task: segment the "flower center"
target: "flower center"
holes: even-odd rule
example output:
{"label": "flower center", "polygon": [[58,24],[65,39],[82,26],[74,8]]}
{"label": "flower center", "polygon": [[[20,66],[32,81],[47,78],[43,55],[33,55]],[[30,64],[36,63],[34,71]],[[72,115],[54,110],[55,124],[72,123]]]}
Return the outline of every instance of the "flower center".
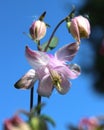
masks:
{"label": "flower center", "polygon": [[55,85],[58,90],[61,91],[62,89],[61,85],[60,85],[62,81],[61,76],[57,73],[58,72],[54,70],[50,70],[50,74],[53,85]]}

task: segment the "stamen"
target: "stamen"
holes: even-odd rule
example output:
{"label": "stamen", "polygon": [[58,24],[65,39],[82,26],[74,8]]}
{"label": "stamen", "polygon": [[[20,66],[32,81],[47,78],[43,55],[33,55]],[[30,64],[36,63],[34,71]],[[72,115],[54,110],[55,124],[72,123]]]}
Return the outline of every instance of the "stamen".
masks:
{"label": "stamen", "polygon": [[50,70],[50,74],[53,84],[53,86],[54,84],[56,88],[60,91],[62,91],[62,89],[61,85],[60,85],[62,81],[61,76],[57,73],[58,72],[54,70]]}
{"label": "stamen", "polygon": [[58,81],[56,86],[59,91],[62,91],[63,88],[61,86],[59,82]]}

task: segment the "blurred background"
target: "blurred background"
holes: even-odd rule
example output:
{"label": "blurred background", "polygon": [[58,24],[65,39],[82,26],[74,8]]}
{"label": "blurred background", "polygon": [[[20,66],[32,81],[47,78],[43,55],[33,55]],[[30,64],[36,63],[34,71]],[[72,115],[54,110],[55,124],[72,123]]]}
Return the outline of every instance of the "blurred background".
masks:
{"label": "blurred background", "polygon": [[[36,45],[26,36],[22,33],[24,32],[28,33],[29,28],[32,22],[35,20],[45,11],[47,12],[45,19],[45,22],[52,26],[49,28],[46,37],[41,41],[44,42],[50,37],[50,35],[57,23],[71,12],[73,4],[76,8],[76,15],[83,15],[89,19],[91,26],[91,33],[90,38],[86,40],[84,38],[81,42],[80,50],[72,62],[73,63],[78,63],[81,67],[81,75],[77,79],[70,81],[72,82],[72,86],[68,94],[64,95],[60,95],[54,90],[52,95],[49,99],[47,98],[43,98],[42,101],[47,103],[42,112],[48,115],[54,119],[57,124],[55,128],[49,125],[50,130],[62,130],[67,129],[69,124],[77,125],[80,119],[84,117],[94,116],[99,115],[103,115],[104,113],[104,52],[104,14],[103,16],[104,8],[104,0],[59,0],[49,0],[51,1],[43,0],[26,0],[28,1],[22,0],[9,0],[11,1],[5,0],[1,0],[0,3],[0,55],[0,116],[0,125],[1,123],[0,129],[2,129],[2,125],[4,120],[13,116],[13,115],[17,110],[22,109],[29,110],[29,99],[30,91],[18,90],[14,88],[14,83],[31,68],[31,67],[26,60],[24,53],[25,47],[27,45],[33,49],[36,49]],[[59,45],[51,52],[53,53],[59,48],[65,44],[75,41],[72,36],[68,33],[65,22],[57,31],[55,35],[59,38]],[[35,106],[37,102],[37,96],[36,92],[37,84],[35,87],[34,102]]]}
{"label": "blurred background", "polygon": [[[82,66],[83,70],[85,73],[92,73],[93,77],[93,83],[92,87],[95,93],[99,95],[100,96],[104,96],[104,15],[103,17],[102,12],[104,12],[104,2],[103,0],[97,1],[99,0],[88,0],[90,1],[86,1],[84,5],[79,9],[79,13],[82,14],[86,14],[90,17],[89,18],[91,25],[91,32],[92,32],[90,37],[89,40],[90,43],[89,44],[94,52],[94,56],[92,60],[93,61],[93,65],[88,65],[87,67],[87,64],[85,65],[84,66],[82,62]],[[91,57],[86,57],[89,58]],[[87,53],[89,53],[88,51]]]}

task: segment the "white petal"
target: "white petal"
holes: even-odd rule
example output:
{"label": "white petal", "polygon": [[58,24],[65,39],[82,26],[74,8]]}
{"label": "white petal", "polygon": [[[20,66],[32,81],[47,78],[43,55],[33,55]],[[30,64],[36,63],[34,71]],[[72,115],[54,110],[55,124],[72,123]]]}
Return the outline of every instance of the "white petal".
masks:
{"label": "white petal", "polygon": [[37,80],[37,76],[35,72],[35,70],[31,69],[23,76],[23,77],[16,82],[14,86],[16,87],[14,88],[21,89],[29,89],[33,87],[36,80]]}
{"label": "white petal", "polygon": [[79,43],[78,42],[74,43],[68,44],[59,49],[55,54],[55,56],[58,60],[65,61],[71,61],[73,59],[77,52],[79,48]]}
{"label": "white petal", "polygon": [[49,97],[51,94],[53,89],[53,85],[51,80],[50,75],[45,75],[42,79],[41,81],[40,79],[38,90],[37,91],[40,96]]}
{"label": "white petal", "polygon": [[37,69],[48,64],[49,60],[49,56],[44,52],[36,51],[31,50],[29,47],[26,47],[26,57],[31,66],[35,69]]}

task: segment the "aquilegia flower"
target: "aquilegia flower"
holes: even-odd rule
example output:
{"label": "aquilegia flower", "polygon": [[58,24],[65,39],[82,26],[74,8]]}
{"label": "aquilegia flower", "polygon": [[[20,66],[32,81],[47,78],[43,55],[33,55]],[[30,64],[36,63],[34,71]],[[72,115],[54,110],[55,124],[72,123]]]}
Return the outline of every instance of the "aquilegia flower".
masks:
{"label": "aquilegia flower", "polygon": [[86,18],[82,16],[79,16],[75,17],[71,20],[69,28],[70,32],[77,41],[80,42],[80,38],[88,38],[90,34],[90,24],[87,18]]}
{"label": "aquilegia flower", "polygon": [[35,51],[32,50],[28,47],[26,47],[26,57],[28,61],[33,68],[34,69],[29,70],[20,80],[16,82],[15,87],[18,88],[27,89],[32,87],[36,80],[39,80],[39,85],[37,91],[40,96],[44,96],[49,97],[51,94],[53,89],[56,88],[57,91],[61,94],[66,94],[68,91],[71,85],[69,79],[73,79],[79,76],[80,72],[80,68],[78,65],[74,64],[68,64],[68,62],[72,60],[76,54],[79,48],[79,43],[72,43],[67,45],[66,45],[59,49],[55,54],[56,55],[52,55],[45,53],[47,52]]}

